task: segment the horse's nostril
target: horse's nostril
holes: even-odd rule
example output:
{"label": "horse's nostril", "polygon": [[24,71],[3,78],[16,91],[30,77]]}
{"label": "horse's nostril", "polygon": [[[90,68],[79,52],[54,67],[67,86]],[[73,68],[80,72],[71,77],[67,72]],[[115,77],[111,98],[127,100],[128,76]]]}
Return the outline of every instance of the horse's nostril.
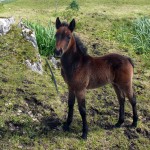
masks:
{"label": "horse's nostril", "polygon": [[55,49],[55,56],[57,57],[62,55],[62,49],[60,48],[59,50]]}

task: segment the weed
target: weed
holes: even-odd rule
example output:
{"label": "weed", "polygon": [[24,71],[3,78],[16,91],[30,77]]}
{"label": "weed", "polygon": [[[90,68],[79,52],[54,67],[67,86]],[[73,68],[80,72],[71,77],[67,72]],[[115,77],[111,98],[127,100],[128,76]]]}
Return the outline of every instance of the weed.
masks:
{"label": "weed", "polygon": [[68,8],[74,10],[78,11],[79,9],[79,5],[76,0],[72,0],[72,2],[70,3]]}

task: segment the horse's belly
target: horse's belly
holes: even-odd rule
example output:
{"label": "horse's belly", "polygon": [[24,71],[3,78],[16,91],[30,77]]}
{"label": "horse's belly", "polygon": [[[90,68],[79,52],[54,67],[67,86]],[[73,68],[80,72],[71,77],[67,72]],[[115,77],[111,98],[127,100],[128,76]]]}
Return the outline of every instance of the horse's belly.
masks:
{"label": "horse's belly", "polygon": [[87,89],[89,89],[98,88],[98,87],[106,85],[108,82],[109,81],[90,81],[87,87]]}

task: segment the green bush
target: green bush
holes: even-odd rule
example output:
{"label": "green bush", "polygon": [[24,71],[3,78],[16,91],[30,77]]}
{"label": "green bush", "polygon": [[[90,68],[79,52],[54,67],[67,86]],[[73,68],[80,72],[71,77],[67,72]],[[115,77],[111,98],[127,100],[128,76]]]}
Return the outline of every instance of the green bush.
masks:
{"label": "green bush", "polygon": [[111,36],[113,39],[117,39],[120,43],[121,42],[127,46],[133,47],[133,48],[137,54],[150,54],[150,19],[146,17],[141,17],[143,18],[136,19],[132,21],[126,20],[124,20],[120,22],[115,22],[112,28]]}
{"label": "green bush", "polygon": [[39,48],[39,53],[44,56],[49,56],[54,54],[55,44],[55,28],[51,23],[50,21],[47,27],[42,26],[40,23],[35,23],[28,21],[24,21],[24,22],[27,26],[35,31],[37,43]]}
{"label": "green bush", "polygon": [[69,8],[73,10],[79,10],[79,5],[76,0],[72,0],[71,4],[70,2],[68,9]]}

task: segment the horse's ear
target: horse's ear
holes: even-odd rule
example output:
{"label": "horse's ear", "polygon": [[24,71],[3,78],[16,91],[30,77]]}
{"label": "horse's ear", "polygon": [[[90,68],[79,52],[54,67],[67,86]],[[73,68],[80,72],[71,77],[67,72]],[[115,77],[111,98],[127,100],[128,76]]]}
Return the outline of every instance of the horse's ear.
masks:
{"label": "horse's ear", "polygon": [[61,24],[59,17],[57,17],[56,22],[56,29],[60,29],[58,28],[62,25]]}
{"label": "horse's ear", "polygon": [[75,19],[73,19],[70,23],[68,27],[71,31],[72,33],[75,27]]}

